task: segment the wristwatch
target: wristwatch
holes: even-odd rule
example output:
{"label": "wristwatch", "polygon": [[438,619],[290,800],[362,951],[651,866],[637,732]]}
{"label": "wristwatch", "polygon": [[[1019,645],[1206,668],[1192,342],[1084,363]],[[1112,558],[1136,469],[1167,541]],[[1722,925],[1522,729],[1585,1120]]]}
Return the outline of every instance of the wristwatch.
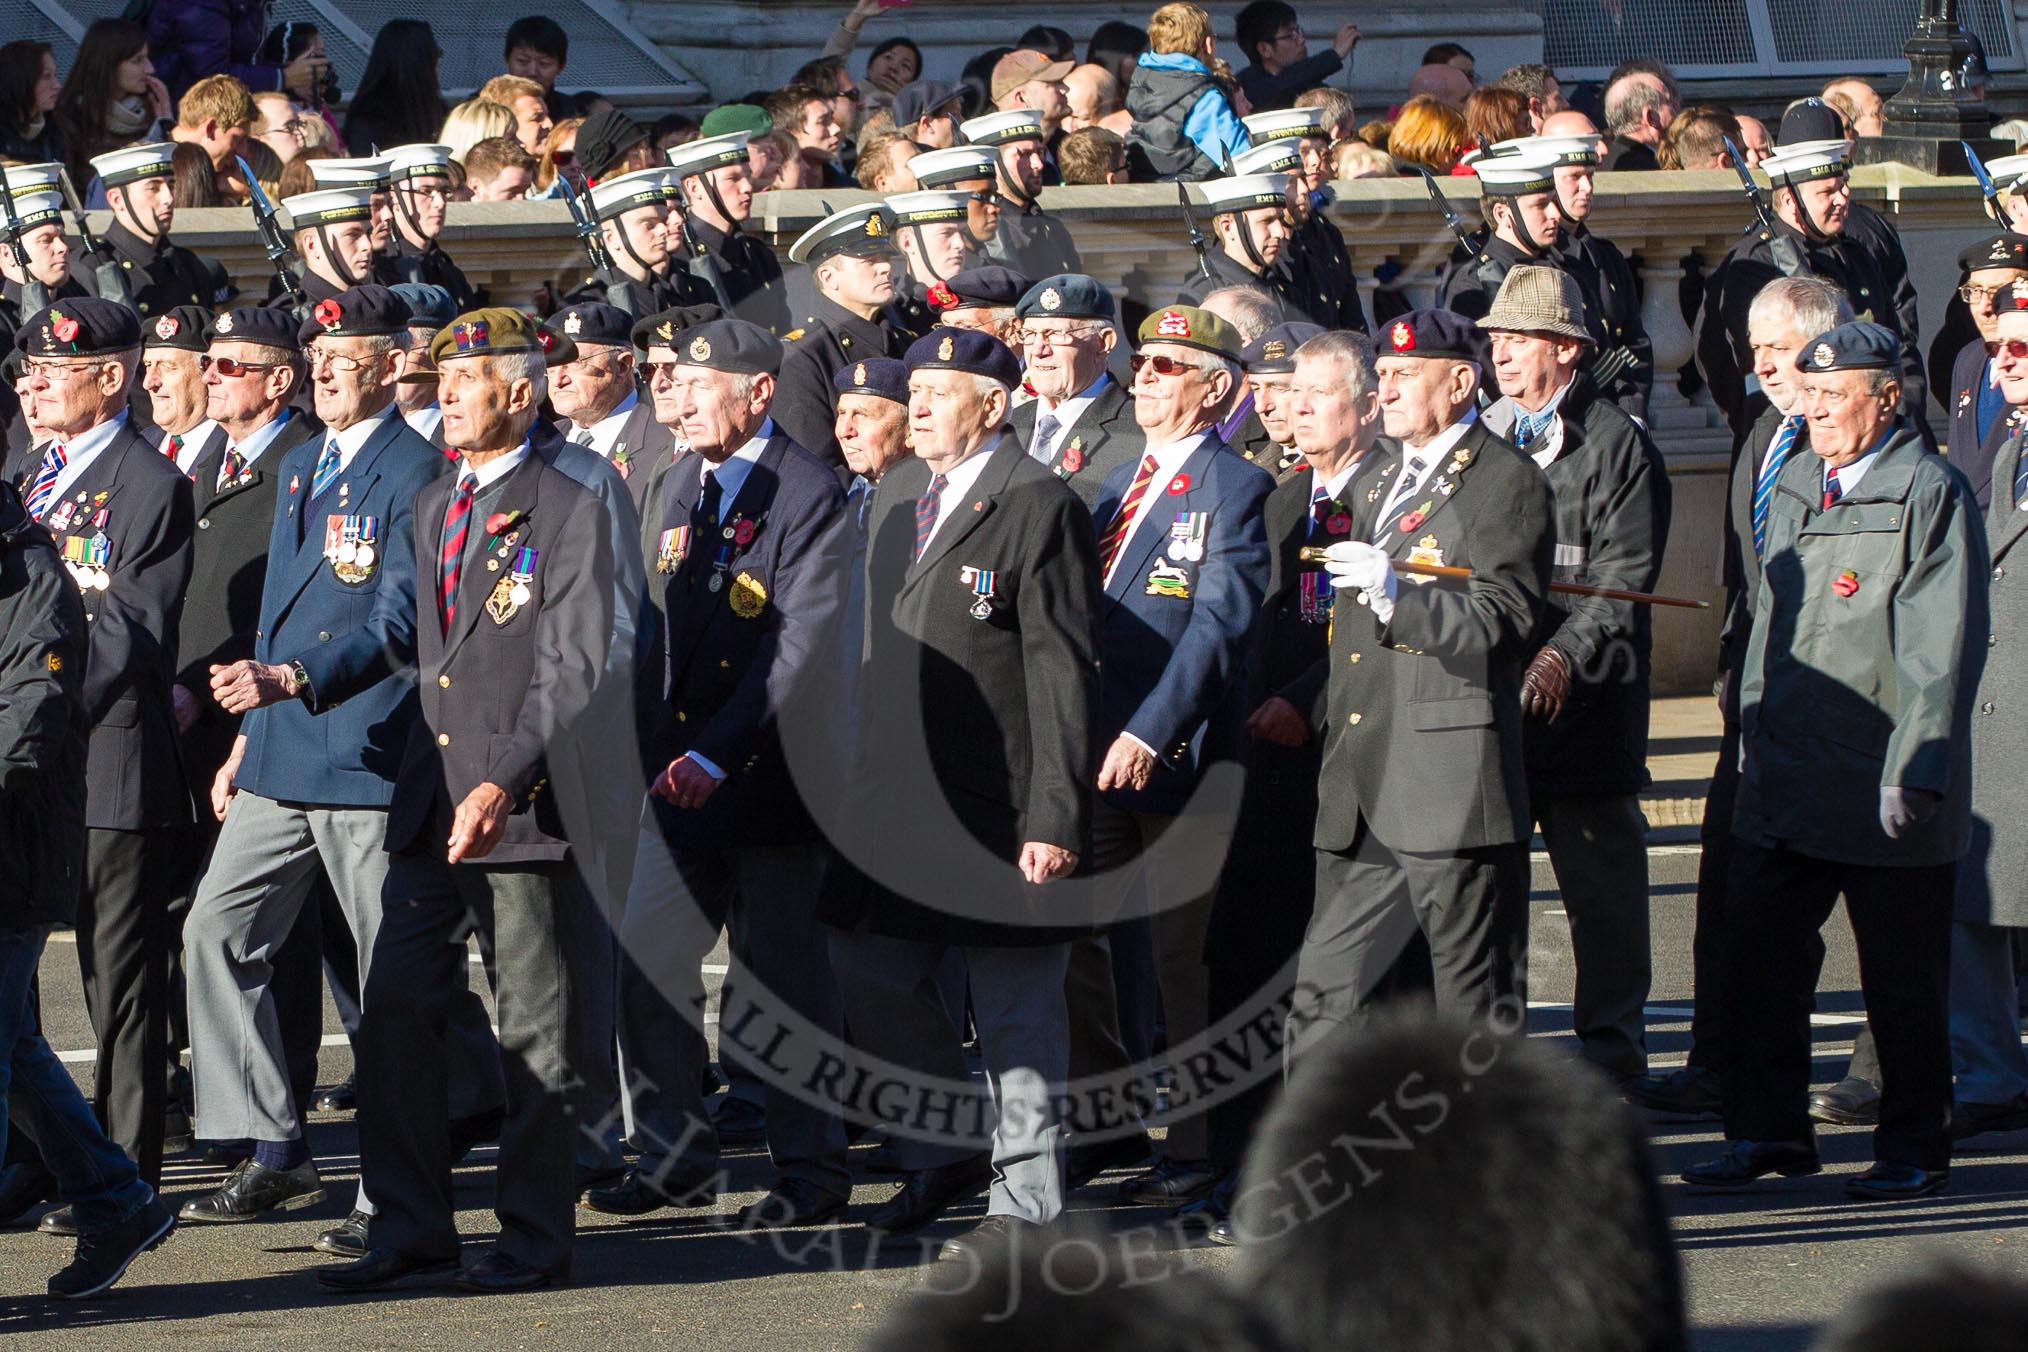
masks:
{"label": "wristwatch", "polygon": [[290,663],[288,667],[291,685],[291,693],[294,697],[307,699],[310,692],[310,677],[300,661]]}

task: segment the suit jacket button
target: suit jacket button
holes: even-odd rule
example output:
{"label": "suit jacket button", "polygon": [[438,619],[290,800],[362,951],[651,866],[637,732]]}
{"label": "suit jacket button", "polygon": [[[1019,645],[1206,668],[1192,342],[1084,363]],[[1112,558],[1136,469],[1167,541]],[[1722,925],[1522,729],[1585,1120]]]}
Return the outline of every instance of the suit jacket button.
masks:
{"label": "suit jacket button", "polygon": [[438,681],[440,688],[449,688],[452,684],[451,679],[446,673],[439,676]]}
{"label": "suit jacket button", "polygon": [[331,641],[332,635],[327,631],[319,631],[319,637],[320,641]]}
{"label": "suit jacket button", "polygon": [[1362,714],[1355,712],[1349,715],[1349,724],[1357,726],[1362,720]]}
{"label": "suit jacket button", "polygon": [[679,722],[687,722],[687,714],[683,711],[678,711],[676,716]]}
{"label": "suit jacket button", "polygon": [[1350,662],[1356,665],[1361,659],[1361,654],[1358,652],[1353,652],[1350,656]]}
{"label": "suit jacket button", "polygon": [[446,733],[440,733],[437,738],[438,746],[448,746],[451,740],[450,736]]}
{"label": "suit jacket button", "polygon": [[200,518],[197,523],[198,529],[208,529],[211,523],[208,518]]}

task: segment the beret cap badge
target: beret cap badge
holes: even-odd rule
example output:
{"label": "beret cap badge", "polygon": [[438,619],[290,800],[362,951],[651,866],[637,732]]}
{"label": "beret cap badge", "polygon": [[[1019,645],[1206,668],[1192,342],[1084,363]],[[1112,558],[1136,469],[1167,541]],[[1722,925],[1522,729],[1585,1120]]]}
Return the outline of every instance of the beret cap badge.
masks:
{"label": "beret cap badge", "polygon": [[1186,338],[1190,336],[1190,327],[1188,317],[1176,310],[1169,310],[1164,312],[1156,326],[1156,334],[1162,337]]}
{"label": "beret cap badge", "polygon": [[862,362],[856,365],[854,370],[853,381],[855,385],[865,386],[867,379],[866,365]]}
{"label": "beret cap badge", "polygon": [[711,354],[711,346],[707,339],[700,335],[694,338],[689,345],[689,354],[692,359],[700,362],[708,360]]}
{"label": "beret cap badge", "polygon": [[1041,308],[1047,311],[1054,311],[1060,308],[1062,301],[1060,294],[1054,287],[1043,289],[1038,302]]}
{"label": "beret cap badge", "polygon": [[566,316],[563,327],[565,333],[574,336],[581,332],[583,324],[581,314],[574,312]]}
{"label": "beret cap badge", "polygon": [[1390,330],[1390,342],[1395,351],[1409,351],[1414,347],[1414,338],[1412,329],[1407,323],[1396,322]]}
{"label": "beret cap badge", "polygon": [[453,339],[457,352],[468,352],[483,349],[489,344],[489,327],[485,320],[470,320],[457,323],[453,329]]}
{"label": "beret cap badge", "polygon": [[946,335],[942,340],[937,352],[938,359],[946,361],[952,359],[954,348],[953,339]]}
{"label": "beret cap badge", "polygon": [[665,341],[673,341],[674,325],[673,321],[666,320],[656,326],[655,335]]}
{"label": "beret cap badge", "polygon": [[1829,343],[1818,343],[1812,351],[1812,359],[1815,365],[1821,368],[1829,368],[1835,360],[1836,354]]}
{"label": "beret cap badge", "polygon": [[175,316],[166,314],[159,317],[154,326],[154,331],[157,337],[167,339],[175,336],[181,327],[180,322]]}
{"label": "beret cap badge", "polygon": [[232,332],[235,323],[230,313],[219,315],[214,325],[216,332],[223,334],[228,334]]}

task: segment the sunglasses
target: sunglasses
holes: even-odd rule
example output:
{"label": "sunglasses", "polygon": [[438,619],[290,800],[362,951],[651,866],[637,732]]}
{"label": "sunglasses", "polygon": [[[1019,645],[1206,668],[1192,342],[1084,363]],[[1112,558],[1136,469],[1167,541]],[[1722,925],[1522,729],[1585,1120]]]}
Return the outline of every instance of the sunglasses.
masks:
{"label": "sunglasses", "polygon": [[1998,357],[2003,351],[2010,358],[2017,361],[2028,359],[2028,340],[2015,339],[2003,341],[1988,341],[1984,343],[1985,350],[1989,358]]}
{"label": "sunglasses", "polygon": [[990,188],[972,192],[968,196],[970,201],[988,205],[997,205],[1000,200],[1000,195],[996,189]]}
{"label": "sunglasses", "polygon": [[1146,367],[1151,367],[1158,376],[1168,377],[1199,369],[1188,363],[1165,355],[1136,353],[1129,359],[1129,367],[1136,376]]}
{"label": "sunglasses", "polygon": [[575,160],[574,149],[564,148],[552,153],[552,163],[558,167],[571,165]]}
{"label": "sunglasses", "polygon": [[215,357],[206,355],[199,358],[200,369],[204,371],[216,370],[221,376],[228,378],[237,378],[254,371],[263,371],[275,369],[283,363],[262,363],[244,362],[226,357]]}

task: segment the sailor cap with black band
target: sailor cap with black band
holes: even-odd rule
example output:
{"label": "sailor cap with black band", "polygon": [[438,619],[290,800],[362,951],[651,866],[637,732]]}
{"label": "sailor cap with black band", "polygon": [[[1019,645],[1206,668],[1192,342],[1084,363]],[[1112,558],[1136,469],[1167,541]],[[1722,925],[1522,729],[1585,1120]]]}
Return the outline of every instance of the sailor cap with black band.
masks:
{"label": "sailor cap with black band", "polygon": [[1325,136],[1322,107],[1282,109],[1252,114],[1241,120],[1256,148],[1270,142]]}
{"label": "sailor cap with black band", "polygon": [[1852,140],[1810,140],[1787,146],[1779,146],[1769,152],[1759,167],[1773,181],[1779,183],[1805,182],[1847,175],[1851,167]]}
{"label": "sailor cap with black band", "polygon": [[1486,154],[1472,161],[1470,165],[1479,178],[1483,195],[1515,197],[1554,190],[1555,156],[1542,146],[1523,143],[1510,152]]}
{"label": "sailor cap with black band", "polygon": [[387,157],[380,155],[373,155],[347,160],[310,160],[310,181],[321,188],[367,188],[374,192],[387,192]]}
{"label": "sailor cap with black band", "polygon": [[50,223],[62,224],[65,202],[61,193],[49,191],[22,192],[12,189],[14,216],[20,230],[24,233]]}
{"label": "sailor cap with black band", "polygon": [[626,173],[598,183],[590,189],[594,217],[600,221],[608,221],[644,206],[660,206],[666,199],[670,176],[663,168],[651,168]]}
{"label": "sailor cap with black band", "polygon": [[927,151],[913,157],[907,163],[907,168],[923,189],[946,187],[955,183],[993,179],[997,171],[997,152],[991,148],[975,146],[958,146]]}
{"label": "sailor cap with black band", "polygon": [[1289,176],[1284,172],[1239,175],[1206,181],[1198,185],[1212,214],[1236,213],[1263,207],[1280,207],[1286,204]]}
{"label": "sailor cap with black band", "polygon": [[885,204],[892,213],[897,227],[946,222],[961,222],[966,219],[968,199],[965,193],[937,190],[894,194],[885,199]]}
{"label": "sailor cap with black band", "polygon": [[665,153],[670,168],[676,181],[732,165],[748,163],[749,133],[741,131],[728,134],[694,140],[669,148]]}
{"label": "sailor cap with black band", "polygon": [[372,190],[364,186],[326,189],[300,194],[284,199],[280,205],[288,213],[292,229],[298,230],[353,221],[369,221],[373,215]]}
{"label": "sailor cap with black band", "polygon": [[59,190],[64,166],[54,162],[43,162],[33,164],[9,165],[4,168],[5,181],[9,191],[15,195],[40,189]]}
{"label": "sailor cap with black band", "polygon": [[1995,158],[1984,162],[1984,166],[1997,191],[2003,195],[2010,193],[2028,191],[2028,152]]}
{"label": "sailor cap with black band", "polygon": [[1588,136],[1566,135],[1562,136],[1538,136],[1515,138],[1494,144],[1491,150],[1496,157],[1503,157],[1511,153],[1538,152],[1548,155],[1554,167],[1577,166],[1596,166],[1600,161],[1597,138]]}
{"label": "sailor cap with black band", "polygon": [[1231,157],[1230,166],[1236,176],[1246,176],[1296,172],[1300,168],[1302,159],[1298,140],[1290,138],[1257,143]]}
{"label": "sailor cap with black band", "polygon": [[449,165],[453,157],[453,148],[449,145],[420,143],[395,147],[383,154],[389,180],[394,182],[423,177],[448,177],[450,173]]}
{"label": "sailor cap with black band", "polygon": [[836,255],[875,256],[896,252],[892,237],[895,227],[893,214],[883,203],[871,202],[851,206],[826,217],[798,238],[789,251],[790,262],[813,265]]}
{"label": "sailor cap with black band", "polygon": [[962,122],[958,128],[968,144],[984,147],[996,147],[1022,141],[1045,141],[1040,112],[1028,109],[1013,109],[985,114]]}
{"label": "sailor cap with black band", "polygon": [[93,157],[89,160],[105,187],[111,188],[151,178],[173,176],[174,143],[156,142],[126,147]]}

